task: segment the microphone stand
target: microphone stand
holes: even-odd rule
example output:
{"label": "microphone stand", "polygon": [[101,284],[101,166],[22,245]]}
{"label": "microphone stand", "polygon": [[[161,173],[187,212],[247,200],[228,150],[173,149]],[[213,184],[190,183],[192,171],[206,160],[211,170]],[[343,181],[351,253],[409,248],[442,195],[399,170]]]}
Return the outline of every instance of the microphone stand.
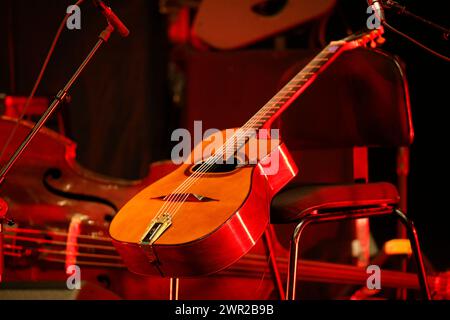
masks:
{"label": "microphone stand", "polygon": [[[9,159],[7,163],[3,166],[0,172],[0,188],[9,171],[23,153],[29,144],[46,122],[54,113],[58,106],[65,100],[69,90],[103,43],[107,42],[114,29],[114,28],[108,21],[108,25],[100,34],[97,42],[84,60],[64,87],[57,94],[51,104],[36,123],[30,132]],[[3,237],[3,222],[6,218],[7,207],[3,200],[0,199],[0,283],[2,278],[4,267],[3,245],[2,241]]]}
{"label": "microphone stand", "polygon": [[6,221],[6,213],[8,208],[7,204],[4,200],[0,198],[0,283],[2,282],[3,270],[4,270],[3,247],[3,223],[5,219]]}
{"label": "microphone stand", "polygon": [[401,5],[397,2],[392,0],[386,0],[382,2],[384,3],[383,4],[386,9],[395,9],[396,13],[400,15],[402,15],[410,17],[435,29],[441,32],[442,32],[443,37],[445,40],[449,40],[450,36],[450,29],[444,27],[424,18],[413,13],[406,9],[406,7]]}

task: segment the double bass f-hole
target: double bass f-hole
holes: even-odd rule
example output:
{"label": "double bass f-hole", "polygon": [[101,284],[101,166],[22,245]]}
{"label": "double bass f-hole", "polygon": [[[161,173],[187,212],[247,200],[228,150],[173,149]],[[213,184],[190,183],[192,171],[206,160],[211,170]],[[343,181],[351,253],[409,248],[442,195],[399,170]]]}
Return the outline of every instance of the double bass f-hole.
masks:
{"label": "double bass f-hole", "polygon": [[46,189],[50,192],[58,196],[73,200],[84,201],[92,202],[102,204],[108,206],[112,209],[115,214],[118,210],[117,206],[112,202],[107,199],[94,195],[73,192],[62,190],[52,185],[50,181],[58,180],[62,178],[62,171],[58,168],[50,168],[44,172],[42,181]]}

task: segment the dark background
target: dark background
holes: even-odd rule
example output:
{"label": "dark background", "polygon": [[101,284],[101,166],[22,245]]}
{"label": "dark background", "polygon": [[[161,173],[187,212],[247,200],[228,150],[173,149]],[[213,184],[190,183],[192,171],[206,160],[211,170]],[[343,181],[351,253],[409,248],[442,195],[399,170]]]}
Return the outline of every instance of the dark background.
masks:
{"label": "dark background", "polygon": [[[450,240],[447,221],[447,186],[450,176],[448,169],[450,158],[446,148],[448,144],[449,109],[450,105],[449,92],[450,63],[433,56],[396,34],[386,31],[387,42],[382,49],[399,56],[405,63],[407,78],[409,84],[415,139],[411,149],[410,172],[408,190],[408,214],[415,220],[424,250],[436,267],[441,269],[450,267]],[[391,25],[426,44],[443,55],[450,56],[450,41],[445,41],[440,33],[428,27],[409,18],[403,17],[387,12],[387,18]],[[449,28],[450,20],[450,9],[447,1],[421,1],[409,0],[399,2],[406,6],[410,11]],[[364,24],[366,16],[362,13],[365,9],[364,1],[345,0],[340,2],[350,25],[356,29],[357,25]],[[385,163],[393,163],[393,155],[387,152],[378,156],[374,175],[378,178],[383,177],[387,180],[395,181],[395,173],[390,166],[386,166]]]}
{"label": "dark background", "polygon": [[[148,0],[109,0],[108,3],[126,23],[131,31],[131,36],[122,40],[116,33],[100,51],[73,88],[71,105],[63,111],[67,121],[69,136],[78,143],[77,159],[81,164],[94,171],[124,178],[142,178],[148,173],[148,163],[170,157],[170,131],[177,126],[177,113],[171,105],[168,91],[167,72],[170,46],[166,37],[166,16],[159,14],[158,1]],[[384,50],[397,55],[405,62],[410,89],[415,138],[411,151],[411,170],[409,184],[409,213],[416,221],[425,253],[439,270],[449,267],[449,227],[447,223],[447,185],[449,180],[447,142],[449,122],[447,118],[450,64],[433,56],[393,33],[387,31]],[[28,95],[67,6],[73,1],[47,0],[0,0],[0,92],[18,95]],[[36,95],[52,96],[59,90],[90,49],[105,24],[103,17],[94,10],[89,0],[82,7],[81,31],[63,31],[48,69]],[[347,30],[358,30],[364,27],[367,19],[365,0],[341,0],[331,19],[327,34],[327,40],[342,38]],[[405,17],[387,15],[391,24],[422,41],[443,54],[450,55],[449,44],[436,31]],[[411,11],[450,28],[450,15],[446,1],[432,0],[427,1],[410,0],[402,1]],[[386,169],[385,162],[395,163],[395,156],[392,152],[376,153],[373,174],[376,179],[395,181],[395,168]],[[266,47],[266,42],[254,46]]]}

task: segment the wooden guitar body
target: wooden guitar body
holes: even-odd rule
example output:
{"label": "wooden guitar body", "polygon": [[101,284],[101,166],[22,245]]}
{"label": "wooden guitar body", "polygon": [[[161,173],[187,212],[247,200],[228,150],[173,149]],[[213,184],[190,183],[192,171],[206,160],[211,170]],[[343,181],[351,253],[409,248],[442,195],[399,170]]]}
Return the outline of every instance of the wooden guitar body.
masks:
{"label": "wooden guitar body", "polygon": [[[336,0],[280,0],[276,1],[258,0],[203,0],[194,21],[193,32],[207,44],[220,49],[234,49],[248,45],[269,37],[278,34],[325,15],[330,12],[336,4]],[[264,10],[265,7],[270,10]]]}
{"label": "wooden guitar body", "polygon": [[[147,244],[143,241],[154,218],[164,203],[164,198],[171,194],[181,183],[194,173],[193,168],[197,161],[183,164],[175,171],[144,189],[122,208],[111,223],[110,232],[114,244],[130,270],[136,273],[145,275],[158,274],[163,276],[186,277],[210,274],[227,267],[248,252],[262,235],[269,221],[269,208],[272,197],[296,175],[297,169],[284,144],[265,139],[269,145],[267,153],[257,160],[257,164],[250,164],[238,167],[228,172],[218,172],[206,173],[186,191],[191,195],[180,207],[174,216],[171,224],[153,244]],[[205,141],[195,148],[190,158],[196,160],[194,156],[199,147],[203,149],[211,142]],[[278,163],[276,172],[272,172],[275,161]],[[223,130],[219,135],[226,135]]]}

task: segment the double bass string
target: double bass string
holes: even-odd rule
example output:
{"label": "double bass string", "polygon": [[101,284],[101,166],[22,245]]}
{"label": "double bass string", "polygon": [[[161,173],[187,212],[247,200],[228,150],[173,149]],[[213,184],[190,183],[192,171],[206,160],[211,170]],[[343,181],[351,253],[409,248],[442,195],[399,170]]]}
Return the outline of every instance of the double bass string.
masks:
{"label": "double bass string", "polygon": [[[365,269],[355,266],[346,265],[324,262],[304,260],[300,260],[302,267],[299,274],[299,279],[305,281],[356,284],[364,283],[366,279]],[[261,284],[268,276],[267,272],[268,264],[273,257],[255,254],[248,254],[237,263],[224,270],[222,275],[228,274],[235,276],[248,276],[257,272],[263,272],[263,276],[260,278]],[[407,273],[396,271],[385,270],[385,287],[402,287],[414,289],[419,289],[419,284],[415,274]],[[81,265],[114,267],[125,268],[123,264],[118,263],[80,260],[76,262]],[[45,235],[52,232],[41,231],[33,229],[23,229],[28,231],[33,230],[30,237],[21,241],[28,242],[34,242],[41,243],[42,238],[33,238],[36,234]],[[286,275],[288,259],[284,257],[276,257],[282,267],[280,270],[283,275]],[[65,259],[60,259],[45,255],[39,259],[46,261],[64,263]],[[13,240],[18,238],[10,234],[20,228],[7,228],[5,237]],[[65,245],[66,242],[43,239],[49,244],[58,246]],[[14,244],[5,243],[5,247],[12,250],[27,247]],[[120,255],[109,254],[105,255],[105,259],[121,260]],[[94,236],[82,235],[83,240],[88,238],[93,241],[103,241]],[[19,256],[13,251],[9,251],[5,250],[5,254],[9,256]],[[66,250],[57,250],[58,253],[52,253],[50,254],[59,255],[66,254]],[[429,276],[432,287],[435,283],[436,276]],[[102,248],[109,248],[115,251],[114,245],[107,246],[103,245]],[[65,232],[58,232],[58,236],[64,236]],[[83,257],[83,252],[79,252],[75,255]],[[84,246],[84,243],[80,243],[79,246]],[[90,247],[87,249],[96,249]],[[49,254],[49,252],[41,252]]]}
{"label": "double bass string", "polygon": [[[68,235],[65,232],[40,230],[24,228],[7,228],[5,238],[13,241],[15,240],[59,247],[67,245],[67,242],[63,241],[46,239],[39,237],[53,236],[64,237]],[[240,262],[245,262],[244,265],[234,267],[230,267],[230,270],[239,271],[245,274],[255,271],[255,268],[261,269],[264,257],[257,255],[250,255]],[[38,259],[49,261],[65,263],[64,259],[53,258],[48,255],[65,255],[70,253],[66,250],[43,248],[35,248],[36,252],[46,254]],[[123,260],[118,254],[101,254],[95,253],[77,252],[76,257],[97,258],[104,260]],[[27,246],[21,245],[6,243],[5,248],[10,250],[5,250],[5,254],[9,256],[23,257]],[[116,263],[80,260],[76,263],[94,266],[126,267],[125,265]],[[115,251],[114,245],[106,246],[105,245],[92,247],[92,244],[81,243],[77,243],[78,247],[86,249],[97,249],[104,250],[109,249]],[[109,238],[105,238],[87,235],[80,235],[76,238],[87,239],[96,242],[103,243],[106,241],[111,241]],[[27,237],[16,236],[16,233],[23,233],[31,235]],[[16,251],[22,251],[21,253]]]}
{"label": "double bass string", "polygon": [[[9,230],[13,231],[17,233],[21,233],[38,234],[46,236],[53,236],[51,235],[65,237],[69,234],[67,232],[50,230],[44,230],[25,228],[20,227],[18,228],[9,228],[7,227],[8,232]],[[93,240],[93,239],[98,240],[109,242],[111,241],[111,239],[107,237],[103,237],[90,235],[83,235],[81,234],[76,237],[80,238],[84,238],[88,239]]]}

